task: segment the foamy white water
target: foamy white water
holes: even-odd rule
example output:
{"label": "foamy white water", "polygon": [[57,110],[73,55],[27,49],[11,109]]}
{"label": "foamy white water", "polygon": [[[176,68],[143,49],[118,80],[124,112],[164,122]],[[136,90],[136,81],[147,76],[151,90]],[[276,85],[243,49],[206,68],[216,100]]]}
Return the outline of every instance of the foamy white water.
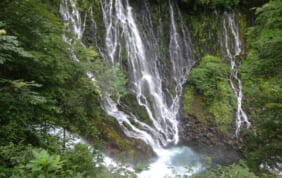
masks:
{"label": "foamy white water", "polygon": [[198,173],[203,170],[203,168],[198,155],[189,148],[184,146],[182,147],[176,147],[164,150],[163,151],[160,155],[158,159],[149,166],[149,169],[144,171],[139,174],[138,173],[138,177],[143,178],[160,178],[169,177],[173,178],[177,175],[182,176],[189,176]]}

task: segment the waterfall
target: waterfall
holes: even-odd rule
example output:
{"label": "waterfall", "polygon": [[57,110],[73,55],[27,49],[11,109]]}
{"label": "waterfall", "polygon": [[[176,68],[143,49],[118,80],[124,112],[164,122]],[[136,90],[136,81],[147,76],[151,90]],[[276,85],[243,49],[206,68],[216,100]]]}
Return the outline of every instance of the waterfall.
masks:
{"label": "waterfall", "polygon": [[[189,32],[183,21],[181,14],[176,4],[169,0],[170,27],[169,44],[166,48],[168,52],[169,64],[163,64],[161,60],[165,55],[161,54],[160,40],[154,29],[147,0],[143,1],[145,5],[144,13],[141,14],[135,14],[128,0],[101,0],[104,24],[106,29],[105,46],[103,56],[113,65],[122,61],[122,54],[126,53],[129,78],[129,89],[136,97],[138,104],[146,110],[153,125],[149,125],[141,121],[133,114],[128,115],[118,109],[117,104],[108,95],[104,97],[104,109],[108,114],[116,119],[127,136],[139,139],[150,145],[159,158],[154,163],[150,164],[150,169],[142,172],[137,176],[146,178],[150,177],[159,178],[170,176],[177,174],[184,175],[186,172],[185,165],[189,164],[192,169],[190,175],[203,169],[197,154],[187,147],[179,147],[168,149],[163,148],[171,143],[175,144],[179,141],[178,130],[178,123],[177,119],[180,106],[180,97],[182,93],[182,85],[186,82],[187,75],[195,61],[193,56]],[[169,67],[169,76],[164,75],[160,69]],[[145,24],[137,20],[139,15],[141,15]],[[144,30],[147,33],[139,33]]]}
{"label": "waterfall", "polygon": [[[154,28],[149,8],[149,2],[145,0],[143,2],[146,8],[143,14],[136,14],[128,0],[101,0],[101,6],[105,31],[104,47],[99,45],[100,54],[107,62],[109,67],[113,67],[117,64],[122,64],[124,53],[127,57],[127,69],[129,81],[129,91],[136,96],[136,100],[140,107],[145,109],[152,124],[143,123],[141,118],[131,113],[125,113],[118,108],[119,101],[114,101],[111,97],[111,93],[101,93],[101,104],[106,113],[116,119],[125,134],[129,137],[142,140],[152,148],[159,158],[156,162],[151,165],[151,169],[139,175],[141,177],[164,177],[167,175],[174,175],[175,171],[185,173],[184,164],[190,164],[192,167],[190,174],[201,170],[201,165],[197,154],[187,147],[178,147],[170,149],[164,148],[170,144],[177,144],[179,140],[178,131],[178,114],[180,106],[180,99],[182,92],[182,85],[185,83],[188,73],[195,62],[192,51],[190,35],[177,6],[173,1],[169,1],[168,11],[170,19],[169,43],[165,48],[167,54],[163,55],[160,50],[161,48],[159,36]],[[83,19],[77,9],[75,0],[61,0],[60,12],[63,19],[70,32],[75,34],[75,40],[80,40],[84,32],[86,15]],[[90,17],[93,28],[97,27],[90,7]],[[170,74],[164,74],[161,68],[169,67]],[[70,49],[71,56],[75,61],[79,61],[73,52],[73,49]],[[72,39],[64,35],[63,38],[70,44],[72,44]],[[145,19],[145,23],[140,22],[140,15]],[[93,74],[87,73],[95,81]],[[162,63],[165,56],[167,64]],[[161,166],[163,173],[158,173]],[[172,167],[176,170],[171,170],[166,167]]]}
{"label": "waterfall", "polygon": [[[186,77],[194,61],[192,53],[191,44],[187,30],[180,15],[178,15],[180,23],[178,27],[175,18],[174,9],[178,10],[177,13],[181,14],[174,3],[169,2],[169,9],[171,25],[170,30],[170,34],[169,55],[171,63],[171,75],[167,78],[172,78],[169,82],[173,86],[175,94],[166,94],[168,89],[165,87],[163,81],[166,80],[160,72],[160,50],[159,42],[154,32],[147,34],[141,34],[139,29],[143,27],[137,25],[136,18],[133,9],[128,0],[101,0],[104,24],[106,29],[105,45],[104,54],[104,58],[109,60],[112,64],[119,63],[122,59],[122,52],[127,54],[130,91],[135,94],[137,101],[140,106],[145,108],[153,125],[151,126],[139,121],[134,115],[127,115],[123,113],[116,108],[116,103],[112,101],[108,98],[105,107],[106,112],[117,119],[119,123],[125,122],[131,126],[132,130],[130,131],[124,126],[122,126],[129,137],[140,138],[150,145],[157,153],[159,152],[155,150],[172,143],[176,144],[179,140],[178,133],[178,123],[177,118],[179,107],[179,101],[182,90],[182,86],[186,80]],[[146,14],[147,26],[153,29],[150,15],[148,9]],[[138,124],[138,128],[132,125],[131,120]],[[173,102],[167,102],[168,97]]]}
{"label": "waterfall", "polygon": [[[169,111],[173,113],[173,117],[176,117],[179,111],[180,105],[180,97],[182,94],[183,86],[186,81],[188,73],[196,61],[194,59],[193,52],[191,47],[192,45],[190,37],[190,33],[185,25],[180,12],[177,6],[170,1],[169,0],[170,23],[171,23],[170,28],[170,35],[169,52],[170,60],[172,65],[171,74],[171,79],[173,79],[169,82],[174,84],[175,95],[173,99],[171,111]],[[175,17],[174,5],[176,9],[179,17],[180,24],[178,29],[177,26]]]}
{"label": "waterfall", "polygon": [[[150,73],[149,64],[146,59],[144,45],[136,25],[132,12],[132,8],[127,1],[125,7],[120,0],[114,1],[112,0],[106,1],[101,1],[103,14],[103,18],[106,30],[104,59],[109,59],[112,65],[121,61],[121,51],[123,47],[123,43],[125,43],[126,51],[128,57],[129,69],[130,84],[133,86],[132,90],[136,95],[138,99],[138,103],[142,106],[145,106],[148,113],[155,126],[161,129],[159,123],[153,118],[153,114],[147,104],[147,99],[142,92],[142,85],[148,84],[150,91],[155,92],[155,87],[152,83],[152,74]],[[117,119],[127,136],[135,138],[141,139],[152,147],[157,154],[161,148],[161,144],[165,142],[165,140],[160,133],[148,125],[139,121],[134,114],[128,115],[117,109],[116,102],[112,101],[110,97],[107,94],[104,98],[104,108],[107,113]],[[157,78],[155,81],[160,84],[160,80],[156,72]],[[133,121],[138,124],[138,128],[131,123]],[[122,124],[125,123],[132,129],[129,129]],[[159,87],[157,91],[161,91]]]}
{"label": "waterfall", "polygon": [[[235,134],[237,138],[239,136],[240,128],[245,124],[247,128],[249,128],[251,124],[249,121],[247,116],[245,112],[242,107],[242,100],[243,96],[242,89],[242,83],[239,77],[238,70],[238,64],[239,62],[237,60],[239,56],[243,53],[242,47],[242,43],[240,39],[239,30],[238,24],[235,23],[235,15],[234,13],[230,14],[231,13],[224,12],[223,26],[224,28],[224,40],[225,44],[226,54],[230,61],[231,69],[230,80],[230,84],[233,90],[237,100],[236,124],[236,129]],[[230,36],[234,38],[230,40]]]}

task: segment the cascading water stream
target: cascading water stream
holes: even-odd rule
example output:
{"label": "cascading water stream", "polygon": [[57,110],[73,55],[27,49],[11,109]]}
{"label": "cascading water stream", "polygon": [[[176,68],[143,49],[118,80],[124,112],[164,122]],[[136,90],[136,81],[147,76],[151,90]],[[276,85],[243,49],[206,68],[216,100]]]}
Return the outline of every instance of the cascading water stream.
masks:
{"label": "cascading water stream", "polygon": [[[245,112],[242,107],[242,100],[243,96],[242,89],[242,83],[239,77],[238,70],[238,61],[236,64],[236,60],[242,53],[242,44],[240,40],[238,24],[236,24],[234,18],[235,18],[235,14],[230,14],[226,12],[224,12],[224,18],[223,23],[224,31],[224,35],[226,54],[227,56],[230,60],[231,67],[230,84],[233,90],[237,100],[236,124],[236,130],[235,134],[238,138],[241,127],[244,125],[245,122],[247,128],[249,128],[251,124],[249,121],[247,116]],[[229,36],[233,36],[233,39],[230,39]]]}
{"label": "cascading water stream", "polygon": [[[86,17],[86,15],[84,19],[82,19],[80,14],[76,7],[76,0],[62,0],[60,6],[60,13],[64,21],[66,26],[69,27],[69,31],[73,32],[73,34],[75,34],[77,39],[81,39],[85,30]],[[71,40],[70,37],[67,41]]]}
{"label": "cascading water stream", "polygon": [[80,14],[76,7],[76,0],[61,0],[60,7],[59,11],[62,18],[66,27],[68,27],[67,31],[71,32],[77,36],[73,37],[69,37],[65,34],[63,34],[63,37],[64,41],[65,41],[71,45],[70,51],[72,59],[78,62],[79,60],[75,54],[74,53],[74,47],[73,42],[77,40],[81,40],[83,36],[84,30],[85,32],[86,14],[83,20]]}
{"label": "cascading water stream", "polygon": [[175,93],[171,107],[171,112],[173,112],[174,117],[176,117],[179,111],[180,105],[180,96],[182,95],[183,87],[183,86],[186,81],[188,73],[195,62],[191,46],[191,41],[189,37],[188,36],[190,35],[188,30],[184,23],[178,7],[176,5],[175,7],[177,10],[180,22],[180,26],[178,30],[177,27],[175,20],[175,15],[173,7],[173,4],[170,0],[169,2],[170,20],[171,24],[170,31],[170,36],[169,53],[170,59],[172,66],[172,71],[171,78],[172,78],[170,82],[174,84]]}

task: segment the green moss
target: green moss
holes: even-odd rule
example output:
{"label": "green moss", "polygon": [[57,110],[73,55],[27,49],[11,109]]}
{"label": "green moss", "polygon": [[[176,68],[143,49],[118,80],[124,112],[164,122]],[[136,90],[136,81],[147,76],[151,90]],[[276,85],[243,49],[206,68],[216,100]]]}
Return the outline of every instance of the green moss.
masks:
{"label": "green moss", "polygon": [[246,35],[245,35],[247,32],[247,18],[245,14],[240,14],[239,17],[238,22],[239,20],[239,24],[240,40],[242,41],[246,41]]}
{"label": "green moss", "polygon": [[[199,94],[194,88],[193,86],[189,85],[184,88],[183,94],[183,98],[182,105],[183,103],[182,112],[183,112],[182,114],[186,117],[188,117],[188,115],[192,115],[196,117],[199,122],[207,123],[211,120],[213,119],[208,111],[207,105],[205,104],[203,95]],[[194,123],[189,123],[192,124]]]}
{"label": "green moss", "polygon": [[[114,155],[118,160],[123,162],[138,163],[145,162],[149,160],[152,156],[153,152],[152,151],[143,141],[131,138],[126,137],[123,132],[117,124],[113,118],[111,119],[116,123],[111,123],[107,121],[104,121],[104,122],[100,124],[101,134],[102,139],[107,143],[111,145],[111,147],[117,150],[116,154]],[[125,127],[130,127],[127,123],[123,123]]]}
{"label": "green moss", "polygon": [[114,145],[120,150],[129,150],[130,148],[130,144],[129,140],[127,140],[120,136],[122,135],[118,133],[116,129],[112,128],[110,125],[103,123],[102,128],[103,126],[103,137],[105,137],[105,139]]}
{"label": "green moss", "polygon": [[216,124],[221,127],[219,128],[223,131],[227,131],[227,126],[232,122],[234,110],[236,106],[235,98],[232,90],[227,80],[220,82],[218,85],[220,93],[220,96],[217,96],[210,105],[209,110],[214,116],[215,118]]}
{"label": "green moss", "polygon": [[220,22],[221,22],[220,15],[216,15],[213,11],[208,10],[204,10],[201,14],[195,13],[191,15],[192,14],[184,14],[185,19],[190,25],[191,36],[193,41],[194,48],[193,48],[195,56],[198,58],[204,57],[203,56],[208,53],[214,55],[216,55],[220,53],[220,48],[219,43],[215,43],[218,39],[218,32],[222,30]]}
{"label": "green moss", "polygon": [[183,94],[183,107],[184,115],[191,114],[197,117],[198,120],[202,122],[209,122],[214,119],[216,125],[218,129],[224,132],[227,131],[233,120],[233,114],[235,110],[236,105],[236,101],[231,87],[230,87],[228,79],[230,71],[229,65],[222,63],[220,58],[208,55],[202,59],[200,63],[197,67],[193,68],[188,77],[188,81],[190,86],[186,87]]}
{"label": "green moss", "polygon": [[183,96],[183,110],[187,112],[191,112],[191,106],[193,102],[193,100],[194,88],[192,87],[187,87],[185,91],[184,89]]}
{"label": "green moss", "polygon": [[[151,125],[153,124],[149,117],[147,112],[145,108],[139,105],[135,96],[131,94],[127,94],[127,95],[121,98],[121,102],[123,103],[121,109],[125,112],[129,114],[133,113],[140,121],[144,122],[149,125]],[[133,121],[132,124],[137,126]]]}

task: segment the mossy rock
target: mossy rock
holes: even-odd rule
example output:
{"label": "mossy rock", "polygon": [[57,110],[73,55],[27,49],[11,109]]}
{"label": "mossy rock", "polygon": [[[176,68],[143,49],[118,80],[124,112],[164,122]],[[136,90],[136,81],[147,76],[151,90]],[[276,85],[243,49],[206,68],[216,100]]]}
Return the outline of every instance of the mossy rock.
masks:
{"label": "mossy rock", "polygon": [[109,155],[116,158],[120,161],[130,163],[148,163],[150,159],[154,156],[153,150],[150,147],[140,140],[139,140],[132,138],[127,137],[123,132],[118,124],[106,123],[104,122],[101,126],[101,130],[103,130],[101,134],[102,139],[103,138],[106,151]]}
{"label": "mossy rock", "polygon": [[236,101],[232,89],[229,84],[228,78],[230,71],[229,65],[222,63],[220,58],[212,56],[206,55],[202,60],[197,67],[193,68],[188,77],[188,86],[186,86],[183,93],[182,110],[184,116],[190,115],[194,115],[201,122],[205,123],[214,122],[218,130],[225,132],[231,128],[234,116],[234,112],[236,108]]}
{"label": "mossy rock", "polygon": [[[120,109],[126,113],[129,114],[131,113],[135,115],[138,119],[139,120],[151,126],[153,125],[152,121],[151,121],[147,112],[145,108],[145,107],[140,106],[137,101],[136,96],[135,96],[132,94],[127,94],[127,95],[122,97],[121,100],[121,102]],[[137,126],[136,124],[132,122],[133,125]]]}

